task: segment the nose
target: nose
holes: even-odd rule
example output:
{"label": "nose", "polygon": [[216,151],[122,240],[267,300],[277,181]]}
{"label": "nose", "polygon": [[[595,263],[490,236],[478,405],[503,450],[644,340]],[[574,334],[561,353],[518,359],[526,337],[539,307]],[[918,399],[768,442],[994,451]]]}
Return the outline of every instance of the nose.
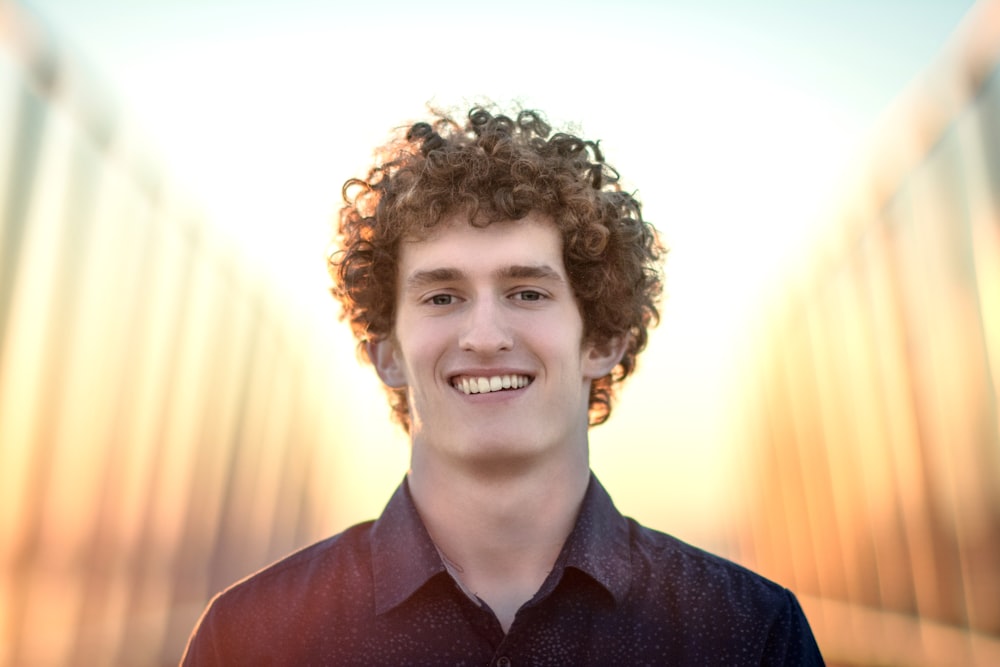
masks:
{"label": "nose", "polygon": [[511,328],[502,305],[492,298],[481,298],[471,303],[466,313],[459,339],[459,345],[462,350],[488,354],[511,350],[513,346],[513,337]]}

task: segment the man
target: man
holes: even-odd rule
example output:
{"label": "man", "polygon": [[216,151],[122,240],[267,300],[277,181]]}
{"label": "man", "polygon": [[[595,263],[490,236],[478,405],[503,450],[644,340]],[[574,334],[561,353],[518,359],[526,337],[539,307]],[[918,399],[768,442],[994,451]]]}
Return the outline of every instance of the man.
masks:
{"label": "man", "polygon": [[630,375],[657,313],[663,248],[634,198],[622,190],[596,143],[552,131],[538,113],[523,110],[514,119],[474,107],[463,126],[440,116],[432,123],[416,123],[380,151],[366,179],[347,181],[340,221],[340,249],[330,259],[335,291],[361,345],[389,392],[394,414],[411,438],[411,469],[379,519],[359,525],[282,560],[220,594],[207,609],[187,648],[185,664],[559,665],[823,664],[799,604],[790,592],[740,567],[622,517],[588,467],[588,429],[609,417],[614,385]]}

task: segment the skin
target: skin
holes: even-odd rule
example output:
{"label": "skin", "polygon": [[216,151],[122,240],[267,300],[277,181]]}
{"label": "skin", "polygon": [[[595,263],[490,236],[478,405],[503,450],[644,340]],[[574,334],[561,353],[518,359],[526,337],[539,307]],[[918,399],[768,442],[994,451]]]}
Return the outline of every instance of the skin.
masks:
{"label": "skin", "polygon": [[[556,226],[546,217],[533,213],[523,219],[473,228],[461,214],[444,220],[429,237],[405,241],[400,250],[395,325],[391,338],[369,343],[369,353],[382,380],[391,387],[406,387],[412,418],[410,488],[424,523],[463,588],[488,602],[506,632],[514,621],[517,609],[535,593],[550,570],[573,525],[589,479],[588,412],[590,382],[609,373],[623,353],[624,341],[598,347],[584,341],[582,320],[562,259],[562,239]],[[456,387],[464,379],[478,388],[481,378],[506,376],[522,379],[526,386],[496,392],[468,393]]]}

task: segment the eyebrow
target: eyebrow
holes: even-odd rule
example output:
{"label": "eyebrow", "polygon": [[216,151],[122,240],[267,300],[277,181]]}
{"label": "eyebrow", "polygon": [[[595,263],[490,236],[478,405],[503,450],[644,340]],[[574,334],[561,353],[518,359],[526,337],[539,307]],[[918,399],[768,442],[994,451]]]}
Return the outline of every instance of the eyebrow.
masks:
{"label": "eyebrow", "polygon": [[[553,268],[545,264],[538,265],[513,265],[502,267],[495,272],[494,276],[499,279],[532,279],[556,281],[561,283],[565,282],[563,276]],[[457,268],[444,267],[428,270],[417,271],[407,277],[405,284],[406,288],[412,290],[418,289],[444,282],[452,282],[462,279],[464,273]]]}
{"label": "eyebrow", "polygon": [[408,276],[405,284],[406,288],[413,290],[444,282],[451,282],[459,279],[462,274],[459,270],[451,268],[436,268],[438,269],[424,270],[415,272]]}
{"label": "eyebrow", "polygon": [[503,279],[533,279],[552,280],[560,282],[564,282],[562,275],[554,269],[547,265],[542,264],[540,265],[515,265],[503,267],[496,272],[496,277]]}

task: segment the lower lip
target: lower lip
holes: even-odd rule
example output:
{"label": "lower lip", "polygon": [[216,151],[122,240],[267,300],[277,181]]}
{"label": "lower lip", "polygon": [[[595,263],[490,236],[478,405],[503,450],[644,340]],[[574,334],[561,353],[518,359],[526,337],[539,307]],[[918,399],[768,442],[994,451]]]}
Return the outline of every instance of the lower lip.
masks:
{"label": "lower lip", "polygon": [[467,394],[460,389],[454,389],[462,396],[470,399],[485,400],[501,400],[507,398],[513,398],[521,395],[531,384],[530,383],[524,387],[513,389],[508,389],[499,391],[482,393],[471,393]]}

